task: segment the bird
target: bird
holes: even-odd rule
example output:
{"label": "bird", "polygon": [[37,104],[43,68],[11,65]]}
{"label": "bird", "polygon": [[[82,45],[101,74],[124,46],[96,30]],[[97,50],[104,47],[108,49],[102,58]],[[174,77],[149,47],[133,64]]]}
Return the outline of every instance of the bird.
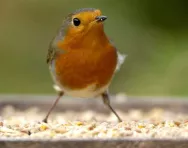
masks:
{"label": "bird", "polygon": [[58,94],[57,98],[47,113],[43,121],[47,123],[49,115],[53,110],[59,101],[62,96],[67,95],[72,97],[83,98],[94,98],[101,97],[103,102],[112,113],[116,116],[118,121],[121,122],[122,120],[115,110],[113,108],[110,102],[109,87],[114,76],[124,62],[126,55],[120,53],[115,46],[113,42],[109,39],[104,30],[104,21],[107,20],[107,16],[103,15],[100,9],[92,8],[81,8],[83,9],[78,9],[73,12],[69,14],[64,18],[62,23],[56,34],[51,41],[49,45],[46,62],[47,62],[54,84],[54,88]]}

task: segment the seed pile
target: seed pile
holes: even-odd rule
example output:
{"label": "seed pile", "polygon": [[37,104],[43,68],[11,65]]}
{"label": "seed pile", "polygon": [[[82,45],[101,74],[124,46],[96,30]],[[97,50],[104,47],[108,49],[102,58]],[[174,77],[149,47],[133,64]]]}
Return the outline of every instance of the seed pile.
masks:
{"label": "seed pile", "polygon": [[91,110],[84,112],[73,112],[75,111],[59,112],[53,113],[50,117],[49,123],[45,123],[41,122],[41,121],[45,115],[45,112],[41,112],[38,108],[30,108],[24,111],[20,111],[16,109],[11,106],[6,106],[2,111],[0,115],[0,137],[3,138],[11,137],[20,138],[39,138],[46,139],[50,138],[54,139],[65,138],[113,138],[126,137],[149,138],[188,138],[188,115],[184,114],[173,113],[162,109],[158,108],[153,109],[148,112],[144,112],[141,110],[131,110],[125,113],[117,110],[118,113],[120,114],[124,121],[119,124],[113,114],[108,115],[100,113],[97,113]]}

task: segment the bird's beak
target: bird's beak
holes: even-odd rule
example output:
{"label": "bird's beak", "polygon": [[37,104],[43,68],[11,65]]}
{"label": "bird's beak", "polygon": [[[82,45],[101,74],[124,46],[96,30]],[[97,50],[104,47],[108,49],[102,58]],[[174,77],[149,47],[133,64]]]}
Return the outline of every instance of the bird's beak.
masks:
{"label": "bird's beak", "polygon": [[107,18],[107,16],[98,16],[94,19],[98,22],[102,22],[106,20]]}

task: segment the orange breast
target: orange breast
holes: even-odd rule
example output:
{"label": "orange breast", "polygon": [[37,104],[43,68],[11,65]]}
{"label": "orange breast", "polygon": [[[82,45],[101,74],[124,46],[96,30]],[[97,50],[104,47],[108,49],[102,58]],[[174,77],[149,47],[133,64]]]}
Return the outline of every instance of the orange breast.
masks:
{"label": "orange breast", "polygon": [[89,85],[92,84],[96,84],[96,89],[101,87],[104,86],[109,83],[112,77],[116,67],[117,61],[117,55],[116,50],[113,46],[109,45],[102,49],[94,49],[96,50],[90,49],[85,50],[81,49],[71,50],[65,52],[65,53],[57,55],[55,64],[57,80],[62,84],[62,86],[72,89],[80,89],[85,88]]}

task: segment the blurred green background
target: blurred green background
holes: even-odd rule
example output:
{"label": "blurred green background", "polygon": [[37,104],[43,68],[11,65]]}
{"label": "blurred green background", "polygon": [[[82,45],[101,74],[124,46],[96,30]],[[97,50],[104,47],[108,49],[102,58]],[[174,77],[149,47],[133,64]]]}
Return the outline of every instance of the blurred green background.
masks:
{"label": "blurred green background", "polygon": [[144,95],[184,96],[188,95],[188,1],[186,0],[107,0],[0,0],[0,93],[35,93],[48,94],[55,93],[52,87],[52,80],[46,62],[46,56],[49,43],[61,24],[63,18],[69,13],[79,8],[90,7],[98,8],[102,10],[103,14],[108,16],[108,20],[105,23],[105,31],[115,43],[120,52],[127,54],[128,56],[119,73],[117,73],[110,87],[112,93],[124,92],[130,95]]}

